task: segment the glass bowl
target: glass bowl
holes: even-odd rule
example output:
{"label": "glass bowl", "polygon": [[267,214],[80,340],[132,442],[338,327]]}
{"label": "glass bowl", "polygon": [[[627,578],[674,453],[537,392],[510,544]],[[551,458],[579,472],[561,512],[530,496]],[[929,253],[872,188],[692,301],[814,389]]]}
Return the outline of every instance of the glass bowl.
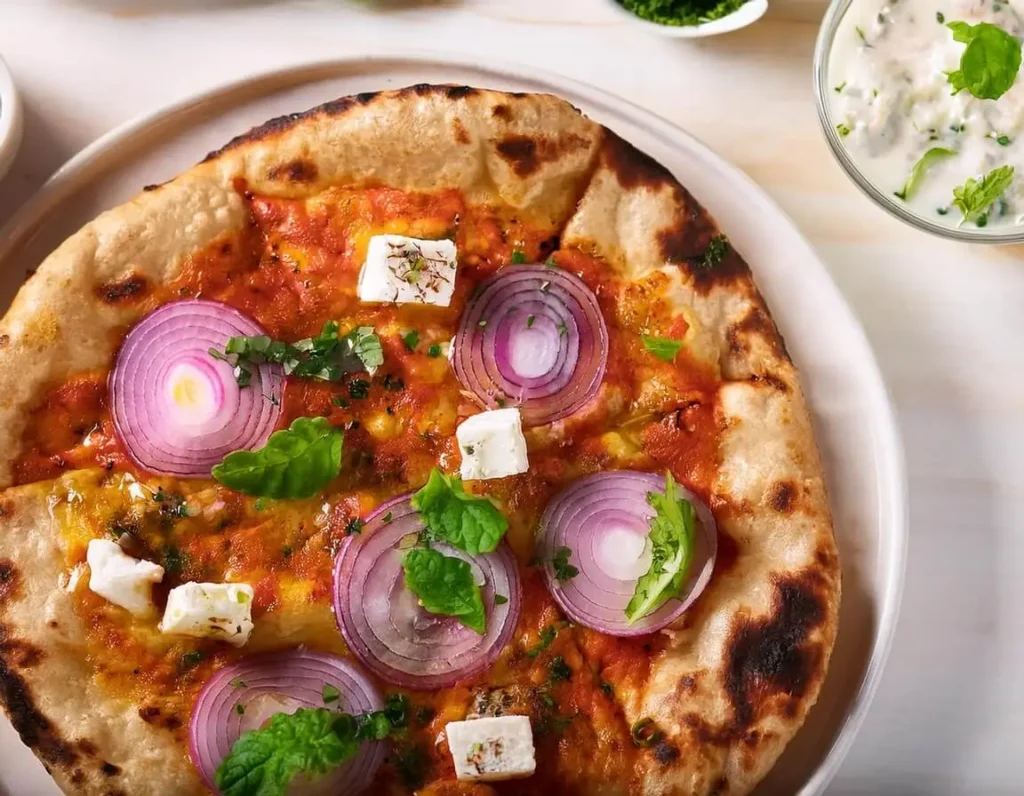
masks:
{"label": "glass bowl", "polygon": [[834,156],[851,180],[882,209],[914,228],[945,238],[972,243],[1005,244],[1024,242],[1024,226],[1005,228],[952,228],[944,226],[910,211],[886,191],[878,188],[861,172],[843,143],[836,126],[829,103],[832,91],[829,79],[829,69],[834,41],[843,18],[854,2],[866,2],[866,0],[833,0],[828,7],[817,38],[813,63],[815,104],[824,134]]}

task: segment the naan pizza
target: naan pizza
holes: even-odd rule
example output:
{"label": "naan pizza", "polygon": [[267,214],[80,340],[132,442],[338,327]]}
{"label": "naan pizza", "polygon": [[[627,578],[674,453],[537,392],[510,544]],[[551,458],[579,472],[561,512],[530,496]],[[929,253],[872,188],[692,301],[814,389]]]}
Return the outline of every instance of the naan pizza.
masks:
{"label": "naan pizza", "polygon": [[185,173],[94,219],[49,256],[21,289],[0,328],[0,700],[20,736],[68,794],[420,793],[425,794],[742,794],[770,769],[817,699],[836,635],[841,576],[821,467],[796,370],[740,252],[669,171],[559,98],[452,86],[419,86],[347,97],[247,132]]}

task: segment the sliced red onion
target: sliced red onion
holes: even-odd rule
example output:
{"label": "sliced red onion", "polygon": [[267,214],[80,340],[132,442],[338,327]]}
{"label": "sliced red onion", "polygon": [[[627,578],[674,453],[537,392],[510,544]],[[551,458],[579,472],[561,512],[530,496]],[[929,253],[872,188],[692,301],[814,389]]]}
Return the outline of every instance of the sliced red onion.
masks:
{"label": "sliced red onion", "polygon": [[[433,547],[447,556],[455,556],[468,562],[481,589],[487,625],[483,636],[450,617],[431,614],[419,605],[417,597],[405,587],[401,560],[404,550],[414,545],[425,525],[405,495],[380,506],[368,519],[360,535],[347,537],[336,560],[334,583],[334,608],[339,627],[351,651],[369,668],[386,681],[405,687],[424,690],[441,688],[469,678],[491,666],[508,642],[516,627],[522,598],[515,556],[504,542],[493,553],[471,556],[447,544],[433,543]],[[494,598],[500,595],[508,601],[501,603]]]}
{"label": "sliced red onion", "polygon": [[605,370],[608,351],[608,332],[595,295],[580,278],[564,270],[540,265],[510,265],[482,283],[464,312],[453,347],[452,363],[458,379],[488,409],[512,404],[520,406],[524,423],[529,426],[543,425],[568,416],[582,408],[598,392]]}
{"label": "sliced red onion", "polygon": [[[678,598],[672,598],[655,611],[631,624],[627,621],[625,609],[634,594],[636,582],[650,568],[651,554],[646,541],[655,512],[646,499],[649,492],[664,493],[665,477],[651,473],[621,470],[605,472],[581,478],[567,487],[550,502],[541,520],[538,543],[540,557],[546,562],[545,573],[550,591],[565,613],[575,622],[611,635],[630,636],[651,633],[669,625],[691,606],[710,581],[717,549],[717,529],[711,512],[703,502],[683,486],[677,485],[678,492],[694,506],[698,524],[690,566]],[[558,580],[551,561],[560,547],[570,548],[569,563],[580,571],[576,576],[563,582]]]}
{"label": "sliced red onion", "polygon": [[219,302],[195,299],[168,303],[148,315],[130,331],[119,353],[109,380],[110,399],[116,432],[133,461],[142,468],[155,473],[185,477],[209,477],[212,467],[232,451],[259,448],[266,442],[279,419],[284,374],[278,364],[253,365],[250,386],[239,388],[231,365],[208,354],[211,347],[222,350],[230,337],[264,335],[260,325],[240,312]]}
{"label": "sliced red onion", "polygon": [[[335,712],[355,715],[384,709],[383,699],[370,680],[342,657],[299,649],[294,651],[247,657],[216,672],[201,690],[193,706],[189,730],[189,752],[193,763],[210,789],[217,794],[214,774],[242,733],[261,728],[276,713],[293,713],[300,708],[327,708]],[[319,794],[360,793],[368,787],[385,756],[385,742],[375,741],[362,744],[358,754],[318,779],[296,778],[288,792],[314,796]],[[325,704],[323,698],[324,685],[334,686],[340,694],[338,700]]]}

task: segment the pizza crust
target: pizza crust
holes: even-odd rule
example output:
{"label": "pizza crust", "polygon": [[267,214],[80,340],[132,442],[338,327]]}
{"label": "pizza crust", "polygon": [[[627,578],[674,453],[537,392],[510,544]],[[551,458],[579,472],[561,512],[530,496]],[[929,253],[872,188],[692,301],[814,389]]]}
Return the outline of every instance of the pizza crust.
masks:
{"label": "pizza crust", "polygon": [[[723,443],[712,499],[723,540],[713,583],[676,629],[644,692],[620,695],[630,721],[650,715],[667,731],[644,778],[646,793],[744,794],[768,771],[817,698],[836,634],[840,588],[839,566],[820,463],[797,375],[745,264],[733,250],[710,272],[696,264],[718,227],[664,168],[557,98],[544,95],[513,95],[455,86],[416,86],[398,91],[345,98],[303,114],[279,118],[237,139],[188,173],[98,217],[57,249],[25,285],[0,326],[0,486],[8,486],[28,413],[49,386],[80,370],[109,366],[124,329],[151,309],[150,288],[175,278],[190,254],[243,229],[249,220],[238,187],[279,196],[309,196],[332,184],[383,184],[411,190],[460,189],[471,203],[503,202],[562,235],[562,244],[594,251],[635,281],[661,268],[671,281],[668,297],[692,320],[691,349],[724,378],[715,409]],[[69,794],[205,793],[173,734],[98,692],[81,657],[82,629],[58,583],[65,560],[46,508],[46,484],[4,492],[0,522],[0,695],[19,732]]]}

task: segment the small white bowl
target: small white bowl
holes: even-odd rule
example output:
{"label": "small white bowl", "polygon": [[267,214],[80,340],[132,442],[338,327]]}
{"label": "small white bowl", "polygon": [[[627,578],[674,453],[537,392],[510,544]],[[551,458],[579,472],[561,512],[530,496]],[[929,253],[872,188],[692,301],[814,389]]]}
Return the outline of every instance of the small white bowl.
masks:
{"label": "small white bowl", "polygon": [[21,104],[11,74],[1,56],[0,58],[0,181],[5,176],[13,162],[21,142],[23,130],[23,122]]}
{"label": "small white bowl", "polygon": [[750,25],[762,17],[768,8],[768,0],[749,0],[737,10],[726,16],[712,21],[695,25],[682,25],[676,26],[651,22],[632,13],[615,0],[606,1],[616,12],[651,32],[671,38],[698,38],[731,32]]}

